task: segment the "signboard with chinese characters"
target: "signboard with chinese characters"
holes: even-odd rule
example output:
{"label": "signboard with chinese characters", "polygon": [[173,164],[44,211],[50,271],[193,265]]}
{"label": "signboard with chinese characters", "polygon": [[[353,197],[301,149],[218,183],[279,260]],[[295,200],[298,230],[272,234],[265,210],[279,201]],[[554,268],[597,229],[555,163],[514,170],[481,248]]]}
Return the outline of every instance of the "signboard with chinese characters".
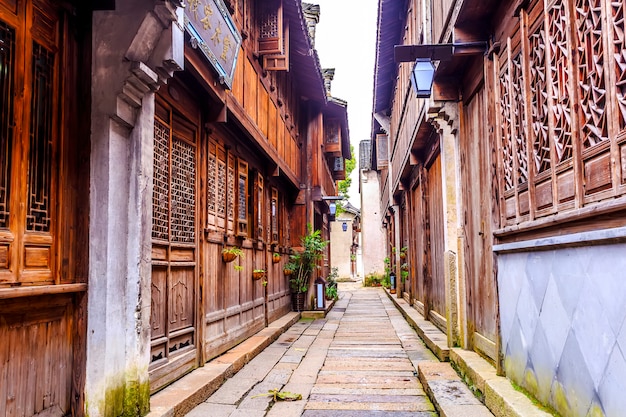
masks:
{"label": "signboard with chinese characters", "polygon": [[220,76],[220,81],[229,88],[231,88],[241,42],[241,38],[222,0],[188,0],[185,10],[185,28],[190,35],[192,47],[199,48],[211,63]]}

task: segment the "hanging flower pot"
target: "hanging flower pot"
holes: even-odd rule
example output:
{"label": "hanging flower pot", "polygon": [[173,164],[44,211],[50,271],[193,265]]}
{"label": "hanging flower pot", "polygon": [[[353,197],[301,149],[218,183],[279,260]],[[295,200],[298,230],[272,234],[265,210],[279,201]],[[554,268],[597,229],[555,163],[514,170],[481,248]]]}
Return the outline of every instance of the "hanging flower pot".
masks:
{"label": "hanging flower pot", "polygon": [[243,256],[243,250],[238,247],[234,246],[232,247],[228,247],[223,249],[222,252],[222,257],[224,262],[228,263],[234,261],[237,257],[242,256]]}
{"label": "hanging flower pot", "polygon": [[291,276],[293,274],[293,270],[288,268],[285,268],[283,271],[285,276]]}
{"label": "hanging flower pot", "polygon": [[276,263],[280,262],[281,258],[281,255],[278,253],[273,253],[272,258],[272,262],[275,263]]}
{"label": "hanging flower pot", "polygon": [[254,271],[253,269],[252,276],[253,280],[259,280],[265,276],[266,271],[262,269],[255,269]]}

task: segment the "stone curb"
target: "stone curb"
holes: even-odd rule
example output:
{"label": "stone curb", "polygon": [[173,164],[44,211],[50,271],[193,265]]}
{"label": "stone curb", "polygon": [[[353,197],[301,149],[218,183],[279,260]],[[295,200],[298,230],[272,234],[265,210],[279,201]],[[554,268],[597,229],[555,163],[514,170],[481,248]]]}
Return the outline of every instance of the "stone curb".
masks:
{"label": "stone curb", "polygon": [[[441,361],[450,361],[459,371],[466,381],[482,394],[484,405],[497,417],[552,417],[552,415],[540,409],[525,395],[515,389],[506,377],[498,376],[494,367],[477,353],[459,348],[448,348],[445,334],[429,322],[423,319],[420,314],[403,299],[395,297],[385,290],[388,296],[426,344]],[[462,416],[465,414],[450,414],[450,416]],[[430,397],[435,404],[438,399]]]}
{"label": "stone curb", "polygon": [[279,337],[283,333],[300,319],[300,313],[291,312],[271,323],[254,335],[245,340],[222,355],[208,362],[203,366],[195,370],[150,397],[150,411],[146,417],[176,417],[183,416],[215,392],[224,382],[228,378],[232,376]]}
{"label": "stone curb", "polygon": [[448,362],[423,362],[418,365],[419,378],[426,392],[436,408],[441,417],[493,417],[493,415],[485,405],[478,400],[471,391],[464,383]]}
{"label": "stone curb", "polygon": [[403,299],[391,294],[386,288],[385,292],[410,325],[415,329],[417,333],[427,346],[435,355],[440,361],[444,362],[449,361],[449,356],[450,350],[447,344],[447,339],[446,335],[430,322],[422,318],[418,311],[413,308]]}

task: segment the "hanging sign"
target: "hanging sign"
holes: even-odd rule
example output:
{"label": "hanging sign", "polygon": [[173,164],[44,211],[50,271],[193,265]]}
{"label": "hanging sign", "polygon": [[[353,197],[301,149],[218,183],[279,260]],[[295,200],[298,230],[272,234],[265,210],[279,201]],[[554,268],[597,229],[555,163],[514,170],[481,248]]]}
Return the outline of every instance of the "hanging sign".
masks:
{"label": "hanging sign", "polygon": [[220,76],[220,82],[231,88],[238,55],[242,39],[235,26],[229,13],[222,0],[188,0],[184,13],[185,28],[191,38],[191,47],[200,49],[213,66]]}

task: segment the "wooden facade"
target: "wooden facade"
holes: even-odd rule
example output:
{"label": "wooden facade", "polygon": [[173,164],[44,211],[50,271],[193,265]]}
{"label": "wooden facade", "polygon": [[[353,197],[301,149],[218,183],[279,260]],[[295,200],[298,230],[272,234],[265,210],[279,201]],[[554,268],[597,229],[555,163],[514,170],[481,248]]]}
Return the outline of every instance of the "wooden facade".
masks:
{"label": "wooden facade", "polygon": [[89,71],[89,63],[80,56],[90,40],[76,20],[84,14],[73,15],[56,1],[0,1],[0,114],[0,304],[0,416],[32,415],[65,415],[83,409],[85,352],[85,318],[87,278],[87,223],[86,208],[81,202],[82,196],[88,193],[88,166],[84,160],[89,151],[88,126],[83,122],[88,116],[88,108],[80,108],[80,101],[88,98],[89,84],[78,75]]}
{"label": "wooden facade", "polygon": [[[158,91],[155,114],[152,253],[152,319],[150,387],[152,393],[192,369],[217,356],[258,331],[291,309],[289,282],[282,271],[292,247],[297,247],[308,223],[329,237],[326,213],[329,208],[322,197],[336,195],[336,181],[341,178],[341,170],[334,170],[335,158],[349,157],[345,103],[336,110],[336,103],[327,103],[321,71],[315,59],[297,61],[289,49],[310,45],[310,40],[299,2],[277,1],[260,3],[252,1],[225,3],[238,31],[246,34],[237,58],[231,89],[223,88],[210,63],[196,48],[185,47],[186,68]],[[222,261],[222,248],[239,246],[245,254],[231,264]],[[188,18],[198,23],[208,16],[202,6],[206,1],[189,10]],[[266,277],[258,282],[252,279],[253,269],[265,269]],[[320,147],[328,137],[333,144],[322,152]],[[279,262],[272,262],[274,252],[281,255]]]}
{"label": "wooden facade", "polygon": [[[149,409],[149,395],[244,340],[291,310],[289,282],[281,270],[309,224],[328,235],[328,197],[336,195],[336,181],[342,177],[343,159],[350,156],[345,102],[329,97],[308,27],[319,19],[319,10],[294,0],[256,1],[202,0],[182,3],[176,0],[135,2],[31,0],[0,0],[0,416],[70,415],[144,415]],[[232,264],[222,261],[222,248],[238,245],[245,254]],[[335,148],[324,151],[324,132],[336,133]],[[265,280],[252,280],[253,269],[266,269]],[[196,41],[208,33],[213,35],[211,48]],[[190,22],[203,29],[193,33]]]}
{"label": "wooden facade", "polygon": [[[488,359],[496,368],[563,415],[585,415],[590,408],[610,416],[623,405],[620,394],[607,387],[611,377],[598,368],[608,369],[623,359],[620,352],[611,354],[618,332],[611,330],[624,314],[623,304],[604,294],[603,285],[612,286],[613,275],[602,266],[616,261],[601,254],[618,250],[623,239],[626,130],[623,93],[624,2],[599,0],[463,1],[411,1],[406,4],[383,0],[379,1],[379,26],[374,94],[372,143],[387,141],[387,149],[373,153],[372,165],[379,167],[381,190],[381,209],[387,213],[386,225],[398,231],[388,233],[389,248],[409,247],[409,277],[400,294],[447,335],[449,346],[459,345]],[[436,71],[430,99],[415,99],[409,81],[413,62],[391,65],[393,45],[435,44],[485,41],[485,50],[469,55],[453,54],[450,60],[435,61]],[[571,246],[593,253],[582,266],[589,304],[569,293],[578,273],[569,268]],[[581,326],[581,310],[608,317],[606,327]],[[581,366],[591,377],[568,377],[574,348],[584,359]],[[608,341],[602,354],[586,344],[589,337]],[[562,319],[548,305],[565,305]],[[563,402],[555,400],[556,391],[569,393]],[[405,16],[401,26],[394,20],[397,15]],[[560,331],[569,339],[555,341]]]}

